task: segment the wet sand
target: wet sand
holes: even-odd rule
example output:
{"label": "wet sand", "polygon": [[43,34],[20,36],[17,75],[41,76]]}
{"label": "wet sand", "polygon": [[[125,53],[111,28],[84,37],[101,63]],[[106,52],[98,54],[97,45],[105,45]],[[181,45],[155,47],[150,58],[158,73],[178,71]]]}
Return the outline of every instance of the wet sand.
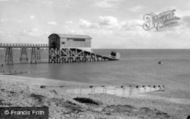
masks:
{"label": "wet sand", "polygon": [[85,87],[89,87],[90,85],[97,86],[99,84],[90,84],[74,82],[54,80],[47,79],[41,78],[31,78],[27,77],[15,76],[0,75],[0,106],[19,106],[23,107],[28,106],[49,106],[49,115],[50,119],[85,119],[101,119],[99,118],[110,119],[186,119],[189,114],[190,116],[190,99],[188,98],[180,97],[181,95],[185,95],[185,92],[171,92],[170,88],[169,86],[166,90],[162,92],[156,92],[144,94],[140,94],[135,96],[127,97],[120,97],[112,95],[104,94],[91,94],[87,95],[81,94],[73,94],[65,93],[64,90],[70,88]]}

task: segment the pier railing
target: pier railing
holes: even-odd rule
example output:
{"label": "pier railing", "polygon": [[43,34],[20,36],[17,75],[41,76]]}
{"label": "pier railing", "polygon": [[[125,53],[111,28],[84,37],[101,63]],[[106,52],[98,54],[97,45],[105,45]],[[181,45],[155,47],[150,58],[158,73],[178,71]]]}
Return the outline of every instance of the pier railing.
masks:
{"label": "pier railing", "polygon": [[35,47],[44,48],[48,48],[49,47],[48,44],[33,44],[19,43],[0,43],[0,48],[5,48],[9,47],[14,48],[24,48],[22,47],[29,48]]}

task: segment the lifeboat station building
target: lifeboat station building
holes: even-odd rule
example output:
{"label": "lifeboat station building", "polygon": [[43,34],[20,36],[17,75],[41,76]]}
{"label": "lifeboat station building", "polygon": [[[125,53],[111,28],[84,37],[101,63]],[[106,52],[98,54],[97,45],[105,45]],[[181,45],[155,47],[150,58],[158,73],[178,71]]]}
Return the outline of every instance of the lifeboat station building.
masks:
{"label": "lifeboat station building", "polygon": [[50,48],[59,49],[68,48],[70,49],[75,48],[87,51],[92,51],[91,46],[91,40],[92,38],[90,36],[86,35],[82,35],[66,34],[51,34],[49,37],[49,42]]}
{"label": "lifeboat station building", "polygon": [[53,33],[48,37],[49,39],[49,63],[64,63],[83,62],[92,62],[113,60],[117,60],[116,54],[111,53],[111,57],[107,56],[103,56],[92,52],[91,45],[91,37],[87,35],[83,35],[65,34],[57,34]]}

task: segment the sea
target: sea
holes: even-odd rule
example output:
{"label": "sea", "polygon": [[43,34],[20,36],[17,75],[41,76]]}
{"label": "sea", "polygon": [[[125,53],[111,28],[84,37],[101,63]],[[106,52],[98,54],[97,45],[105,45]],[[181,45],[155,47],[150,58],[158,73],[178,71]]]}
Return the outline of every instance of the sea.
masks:
{"label": "sea", "polygon": [[[48,51],[44,49],[41,52],[41,61],[36,64],[24,63],[20,63],[20,50],[14,50],[14,65],[5,65],[5,51],[3,50],[0,51],[0,64],[4,64],[0,68],[0,73],[5,73],[24,72],[19,74],[15,74],[21,76],[33,77],[38,78],[38,77],[56,80],[71,81],[88,83],[109,84],[125,85],[130,84],[144,85],[159,84],[165,84],[172,85],[174,89],[176,87],[174,86],[187,87],[190,85],[190,49],[93,49],[93,52],[104,55],[109,55],[112,51],[119,52],[121,56],[119,61],[114,61],[93,62],[79,63],[68,63],[48,64]],[[28,57],[30,62],[30,51],[28,51]]]}

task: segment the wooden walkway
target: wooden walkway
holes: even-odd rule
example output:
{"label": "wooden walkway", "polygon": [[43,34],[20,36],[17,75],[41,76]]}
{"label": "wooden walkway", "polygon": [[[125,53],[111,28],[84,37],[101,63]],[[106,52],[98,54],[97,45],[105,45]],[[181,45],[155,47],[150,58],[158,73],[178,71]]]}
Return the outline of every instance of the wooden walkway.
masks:
{"label": "wooden walkway", "polygon": [[49,50],[49,63],[65,63],[84,62],[90,62],[109,61],[114,61],[119,60],[119,59],[113,56],[106,56],[98,54],[88,51],[77,48],[71,48],[53,49],[49,49],[49,48],[48,44],[24,44],[16,43],[12,44],[8,43],[0,43],[0,48],[5,49],[5,64],[9,65],[13,65],[14,64],[13,60],[14,62],[13,54],[15,49],[21,49],[20,62],[22,63],[26,63],[29,61],[28,54],[28,49],[30,49],[31,53],[30,62],[31,64],[35,64],[40,61],[41,57],[41,53],[40,49],[43,48],[48,48]]}
{"label": "wooden walkway", "polygon": [[113,57],[106,56],[100,55],[89,51],[81,50],[83,49],[73,48],[62,48],[61,50],[51,49],[49,49],[49,63],[66,63],[83,62],[90,62],[107,61],[113,61],[120,60]]}
{"label": "wooden walkway", "polygon": [[28,62],[28,52],[27,54],[28,49],[31,49],[31,54],[30,63],[33,64],[33,63],[36,64],[38,60],[39,61],[41,59],[41,55],[40,50],[42,48],[49,48],[48,44],[25,44],[21,43],[23,44],[19,43],[0,43],[0,48],[5,49],[5,64],[9,65],[13,65],[14,64],[13,60],[14,62],[13,54],[14,49],[21,49],[20,61],[21,63],[24,62]]}
{"label": "wooden walkway", "polygon": [[0,43],[0,48],[24,48],[22,47],[27,48],[31,48],[35,47],[42,48],[48,48],[49,47],[48,44],[31,44],[17,43]]}

